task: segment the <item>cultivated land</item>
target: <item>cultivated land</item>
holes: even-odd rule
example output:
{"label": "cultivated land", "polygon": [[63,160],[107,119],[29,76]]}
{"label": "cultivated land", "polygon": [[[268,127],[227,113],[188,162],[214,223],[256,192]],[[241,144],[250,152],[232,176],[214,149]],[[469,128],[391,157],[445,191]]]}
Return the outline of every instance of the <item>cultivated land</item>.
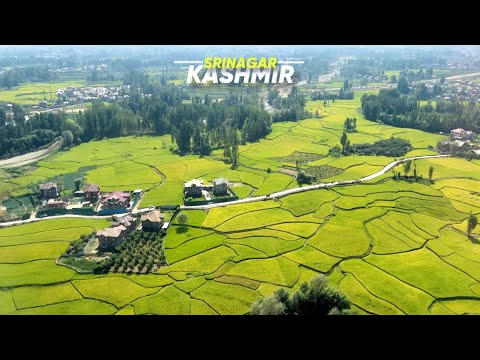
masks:
{"label": "cultivated land", "polygon": [[[54,219],[0,230],[0,314],[81,314],[85,313],[120,314],[245,314],[256,299],[271,295],[278,287],[296,288],[319,272],[328,275],[330,283],[344,291],[360,314],[459,314],[480,312],[480,246],[466,237],[466,222],[469,212],[480,214],[480,162],[453,158],[416,160],[418,173],[427,178],[429,165],[435,167],[433,184],[392,180],[390,172],[362,184],[309,191],[267,201],[226,206],[208,210],[183,210],[190,216],[185,228],[174,222],[165,238],[166,255],[169,265],[150,275],[79,275],[72,270],[55,264],[55,260],[78,235],[107,226],[107,220],[77,219]],[[240,168],[235,171],[214,158],[193,156],[180,157],[170,153],[170,137],[128,137],[86,143],[42,161],[27,174],[8,181],[1,189],[4,193],[23,190],[30,185],[54,176],[78,174],[108,190],[150,189],[139,206],[180,204],[183,182],[195,178],[210,180],[223,176],[241,186],[240,197],[264,195],[298,186],[292,176],[276,172],[283,167],[295,165],[295,155],[304,157],[302,166],[306,171],[314,169],[323,174],[322,182],[356,179],[378,172],[394,158],[368,156],[328,157],[328,148],[339,142],[345,117],[356,116],[358,132],[348,135],[352,143],[371,142],[394,135],[409,139],[415,148],[404,157],[435,154],[427,149],[443,137],[424,132],[381,125],[365,120],[359,112],[359,93],[354,100],[335,102],[324,108],[323,101],[308,102],[307,106],[314,114],[317,109],[322,117],[298,122],[274,124],[272,133],[266,139],[240,147]]]}
{"label": "cultivated land", "polygon": [[38,105],[39,101],[46,100],[53,103],[56,97],[56,92],[58,89],[65,88],[72,86],[80,87],[85,86],[113,86],[119,83],[117,82],[101,82],[91,83],[84,80],[77,79],[73,80],[60,80],[48,82],[34,82],[22,84],[11,89],[7,89],[0,91],[0,101],[12,102],[25,105]]}

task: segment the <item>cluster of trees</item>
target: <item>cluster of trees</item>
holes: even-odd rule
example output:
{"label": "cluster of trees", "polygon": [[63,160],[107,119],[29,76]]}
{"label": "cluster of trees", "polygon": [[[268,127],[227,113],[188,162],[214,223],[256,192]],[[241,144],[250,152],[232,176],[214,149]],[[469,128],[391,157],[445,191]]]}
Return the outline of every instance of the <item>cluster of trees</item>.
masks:
{"label": "cluster of trees", "polygon": [[433,78],[433,69],[429,68],[428,67],[425,71],[421,69],[417,71],[416,72],[411,70],[409,71],[403,70],[405,71],[400,71],[399,75],[399,79],[404,78],[410,82],[422,80],[428,80]]}
{"label": "cluster of trees", "polygon": [[356,132],[357,130],[357,120],[355,117],[351,118],[349,118],[347,117],[344,123],[344,128],[346,131],[347,132]]}
{"label": "cluster of trees", "polygon": [[339,90],[338,97],[336,98],[344,100],[350,100],[354,98],[354,92],[355,91],[351,90],[352,85],[351,84],[348,80],[345,80],[344,83],[343,87]]}
{"label": "cluster of trees", "polygon": [[[417,164],[413,161],[409,159],[404,162],[403,163],[403,170],[404,174],[403,178],[400,171],[398,171],[394,168],[393,172],[394,174],[394,179],[399,180],[401,179],[406,180],[410,180],[413,178],[414,181],[421,180],[423,180],[423,175],[418,172]],[[428,176],[429,180],[433,183],[433,179],[432,181],[434,171],[434,167],[430,165],[428,172]],[[412,165],[413,167],[413,174],[411,178],[409,175],[412,170]]]}
{"label": "cluster of trees", "polygon": [[273,114],[272,118],[273,122],[292,121],[296,121],[304,119],[310,116],[309,112],[305,110],[306,99],[304,95],[300,94],[300,93],[295,85],[289,94],[286,98],[278,97],[278,93],[276,94],[275,92],[269,93],[269,98],[276,96],[275,97],[271,104],[277,111]]}
{"label": "cluster of trees", "polygon": [[89,74],[87,76],[87,81],[91,82],[104,81],[115,81],[116,79],[114,74],[113,73],[109,73],[105,71],[100,71],[94,70]]}
{"label": "cluster of trees", "polygon": [[66,115],[62,113],[47,112],[38,114],[26,120],[23,108],[15,104],[12,108],[13,116],[7,116],[4,110],[0,108],[0,156],[13,156],[25,153],[50,143],[65,131],[69,131],[72,136],[70,145],[79,143],[82,132],[81,127],[74,123],[66,121]]}
{"label": "cluster of trees", "polygon": [[223,147],[230,149],[226,152],[232,155],[231,160],[235,163],[235,149],[238,153],[238,142],[255,141],[267,135],[271,130],[271,118],[269,114],[251,99],[245,96],[232,95],[223,102],[212,102],[207,95],[204,100],[195,96],[190,104],[182,103],[183,95],[172,86],[167,86],[154,91],[153,96],[143,96],[137,91],[131,91],[129,98],[114,104],[106,106],[101,102],[94,103],[92,108],[78,115],[78,123],[83,129],[82,141],[87,141],[94,138],[115,137],[133,134],[152,134],[161,135],[169,133],[181,153],[192,152],[207,156],[211,149]]}
{"label": "cluster of trees", "polygon": [[311,100],[324,100],[324,107],[326,107],[328,101],[332,101],[334,103],[336,99],[346,100],[350,100],[354,98],[354,92],[351,88],[351,84],[348,80],[344,80],[344,84],[338,93],[321,91],[314,92],[311,96]]}
{"label": "cluster of trees", "polygon": [[93,232],[89,234],[82,234],[79,239],[71,242],[69,247],[67,249],[64,254],[70,255],[75,254],[82,252],[85,246],[89,240],[95,233],[96,232]]}
{"label": "cluster of trees", "polygon": [[[24,112],[21,106],[13,104],[13,116],[7,117],[4,110],[0,108],[0,156],[20,154],[50,143],[54,138],[62,135],[65,148],[88,140],[139,134],[172,135],[172,141],[176,142],[181,153],[193,152],[208,156],[212,148],[228,148],[227,152],[232,163],[238,163],[238,144],[259,139],[267,135],[271,130],[271,115],[258,104],[258,98],[245,94],[231,95],[222,102],[213,102],[207,95],[204,99],[197,97],[192,98],[190,103],[183,103],[189,96],[176,87],[170,85],[150,84],[147,77],[140,73],[131,72],[128,81],[133,85],[128,97],[114,104],[105,105],[102,101],[95,101],[90,109],[78,113],[76,122],[67,121],[65,114],[49,112],[38,114],[26,121]],[[144,95],[146,90],[151,91],[148,97]]]}
{"label": "cluster of trees", "polygon": [[110,258],[103,263],[103,268],[105,272],[111,269],[116,272],[121,266],[124,273],[126,271],[150,272],[152,269],[167,265],[163,245],[164,233],[150,232],[141,231],[143,232],[134,232],[129,235],[125,241],[116,247],[115,251]]}
{"label": "cluster of trees", "polygon": [[0,87],[5,87],[9,89],[12,87],[18,86],[22,83],[29,82],[50,81],[58,78],[57,74],[51,71],[51,69],[47,66],[38,66],[34,67],[17,67],[11,70],[3,72],[0,76]]}
{"label": "cluster of trees", "polygon": [[329,155],[335,156],[355,154],[362,155],[388,156],[393,157],[397,157],[405,155],[408,152],[412,150],[411,142],[405,139],[392,137],[389,139],[385,139],[377,141],[371,144],[370,143],[352,144],[348,138],[347,132],[345,128],[340,139],[340,145],[337,144],[329,149]]}
{"label": "cluster of trees", "polygon": [[319,274],[312,279],[309,284],[306,282],[302,283],[299,290],[291,295],[283,288],[276,291],[274,295],[259,300],[253,304],[251,309],[250,314],[255,315],[345,315],[352,314],[350,307],[350,301],[342,292],[329,286],[327,282],[327,278],[323,275]]}
{"label": "cluster of trees", "polygon": [[316,56],[307,57],[302,67],[303,78],[305,78],[309,84],[313,81],[316,82],[318,75],[328,72],[330,67],[328,58],[322,56],[314,55]]}
{"label": "cluster of trees", "polygon": [[366,119],[398,127],[404,127],[420,129],[425,131],[434,132],[448,132],[450,129],[459,127],[476,132],[480,132],[480,107],[472,102],[465,104],[464,102],[439,100],[434,107],[431,103],[420,107],[419,102],[415,95],[402,95],[398,89],[391,89],[389,90],[381,89],[377,95],[371,94],[364,94],[361,99],[362,110]]}
{"label": "cluster of trees", "polygon": [[412,150],[412,147],[410,141],[405,139],[392,137],[389,139],[385,139],[377,141],[371,144],[367,143],[358,144],[354,144],[351,148],[351,152],[360,155],[373,155],[380,156],[399,157],[404,155],[408,152]]}

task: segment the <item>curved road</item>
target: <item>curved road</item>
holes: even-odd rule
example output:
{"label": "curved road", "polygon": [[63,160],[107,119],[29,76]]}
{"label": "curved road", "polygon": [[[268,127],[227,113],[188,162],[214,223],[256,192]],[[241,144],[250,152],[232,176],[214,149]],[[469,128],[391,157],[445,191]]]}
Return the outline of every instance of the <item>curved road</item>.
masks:
{"label": "curved road", "polygon": [[51,144],[48,148],[34,151],[29,153],[13,157],[8,159],[0,160],[0,168],[14,168],[26,165],[43,159],[50,155],[54,151],[59,149],[61,145],[61,140],[58,140]]}
{"label": "curved road", "polygon": [[451,155],[428,155],[424,156],[411,157],[395,161],[388,164],[381,170],[371,175],[359,179],[353,180],[338,181],[327,183],[321,183],[285,190],[267,195],[249,198],[228,202],[196,206],[181,206],[180,208],[185,210],[194,209],[208,209],[230,205],[261,201],[269,199],[278,198],[297,193],[329,187],[340,185],[349,185],[361,183],[373,179],[382,175],[397,165],[407,160],[414,160],[430,158],[436,158],[447,157]]}
{"label": "curved road", "polygon": [[[285,190],[268,195],[249,198],[227,202],[206,205],[194,206],[181,206],[180,208],[185,210],[204,209],[208,209],[238,204],[261,201],[269,199],[278,198],[297,193],[335,186],[340,185],[349,185],[361,183],[373,179],[382,175],[397,165],[407,160],[414,160],[430,158],[436,158],[447,157],[451,155],[428,155],[424,156],[411,157],[395,161],[388,164],[381,170],[375,173],[360,179],[352,180],[339,181],[327,183],[321,183]],[[5,227],[35,222],[43,220],[47,220],[59,218],[79,218],[102,219],[111,218],[113,215],[101,216],[92,216],[69,214],[61,215],[40,218],[31,218],[31,219],[0,223],[0,228]],[[141,213],[146,211],[150,208],[134,211],[134,213]]]}

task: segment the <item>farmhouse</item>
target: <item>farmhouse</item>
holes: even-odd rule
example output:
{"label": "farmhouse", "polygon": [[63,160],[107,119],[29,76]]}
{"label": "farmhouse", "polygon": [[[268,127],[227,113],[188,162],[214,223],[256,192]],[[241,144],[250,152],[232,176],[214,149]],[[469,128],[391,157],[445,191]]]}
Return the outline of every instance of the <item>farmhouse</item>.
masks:
{"label": "farmhouse", "polygon": [[111,193],[102,195],[101,200],[102,205],[103,209],[110,210],[125,209],[129,207],[131,199],[131,194],[118,191]]}
{"label": "farmhouse", "polygon": [[230,184],[228,180],[224,178],[218,178],[213,181],[213,191],[214,195],[219,196],[227,195]]}
{"label": "farmhouse", "polygon": [[122,225],[126,228],[128,232],[135,230],[136,225],[135,220],[131,215],[127,215],[114,222],[112,222],[112,226],[114,227]]}
{"label": "farmhouse", "polygon": [[465,132],[465,130],[461,128],[459,128],[451,130],[451,138],[453,139],[462,138],[462,137]]}
{"label": "farmhouse", "polygon": [[461,128],[459,128],[451,130],[451,139],[468,140],[473,140],[475,136],[475,133],[471,131],[465,131],[465,130]]}
{"label": "farmhouse", "polygon": [[159,210],[155,210],[141,216],[142,230],[147,231],[157,231],[161,230],[164,224],[164,214]]}
{"label": "farmhouse", "polygon": [[472,157],[470,158],[476,159],[480,159],[480,149],[476,150],[470,150],[469,155]]}
{"label": "farmhouse", "polygon": [[203,181],[202,180],[192,179],[191,181],[187,182],[184,183],[184,193],[186,197],[199,197],[202,195],[202,191],[204,187]]}
{"label": "farmhouse", "polygon": [[100,186],[95,184],[90,184],[83,187],[83,195],[85,199],[90,200],[97,200],[100,192]]}
{"label": "farmhouse", "polygon": [[127,233],[127,228],[122,225],[118,225],[120,226],[111,227],[101,230],[97,231],[96,235],[99,241],[99,247],[103,249],[107,249],[119,245],[124,240]]}
{"label": "farmhouse", "polygon": [[58,188],[56,183],[48,182],[49,183],[41,184],[39,187],[41,195],[42,198],[49,199],[56,198],[58,195]]}
{"label": "farmhouse", "polygon": [[56,209],[61,208],[65,209],[67,205],[67,203],[61,200],[57,200],[52,198],[48,200],[45,207],[48,209]]}

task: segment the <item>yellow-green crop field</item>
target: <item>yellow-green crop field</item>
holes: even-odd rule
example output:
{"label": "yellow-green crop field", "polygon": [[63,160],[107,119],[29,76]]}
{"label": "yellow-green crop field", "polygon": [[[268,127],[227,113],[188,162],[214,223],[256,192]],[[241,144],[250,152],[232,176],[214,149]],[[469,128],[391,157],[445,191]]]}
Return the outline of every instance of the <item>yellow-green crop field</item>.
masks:
{"label": "yellow-green crop field", "polygon": [[119,82],[105,83],[97,83],[91,84],[84,80],[70,80],[66,81],[36,82],[22,84],[14,88],[0,91],[0,101],[13,102],[26,105],[38,105],[38,102],[45,99],[50,102],[54,102],[56,98],[56,94],[57,90],[71,86],[83,87],[86,86],[106,86],[117,85]]}
{"label": "yellow-green crop field", "polygon": [[[346,293],[358,314],[480,314],[480,246],[475,239],[467,237],[467,219],[470,213],[480,214],[480,162],[454,158],[416,160],[417,172],[427,178],[430,165],[434,167],[433,182],[410,182],[393,180],[390,172],[364,184],[309,191],[272,200],[226,206],[208,210],[184,210],[189,216],[184,227],[175,218],[164,240],[168,265],[149,275],[130,275],[115,273],[104,275],[81,275],[66,267],[56,265],[55,260],[68,246],[70,241],[109,224],[108,220],[58,219],[0,229],[0,314],[246,314],[257,299],[268,296],[282,286],[292,291],[319,272],[328,275],[329,283]],[[236,171],[212,157],[178,156],[169,151],[170,137],[128,137],[84,143],[66,152],[59,152],[18,178],[9,178],[0,189],[4,196],[60,174],[83,173],[86,181],[97,183],[106,191],[117,190],[149,189],[139,206],[181,204],[183,182],[195,178],[211,181],[222,176],[235,183],[234,188],[242,198],[278,191],[297,186],[292,176],[277,172],[281,167],[295,165],[295,156],[303,156],[302,168],[329,166],[339,170],[321,180],[356,179],[376,172],[394,159],[371,156],[328,157],[328,147],[338,144],[345,117],[356,116],[358,132],[350,136],[356,142],[371,142],[394,135],[410,139],[414,148],[407,156],[433,154],[428,148],[443,137],[415,130],[395,128],[366,121],[358,111],[359,96],[353,100],[337,101],[324,108],[322,102],[308,102],[307,107],[323,116],[294,123],[276,123],[267,139],[240,146],[240,166]],[[472,234],[480,235],[479,227]]]}

